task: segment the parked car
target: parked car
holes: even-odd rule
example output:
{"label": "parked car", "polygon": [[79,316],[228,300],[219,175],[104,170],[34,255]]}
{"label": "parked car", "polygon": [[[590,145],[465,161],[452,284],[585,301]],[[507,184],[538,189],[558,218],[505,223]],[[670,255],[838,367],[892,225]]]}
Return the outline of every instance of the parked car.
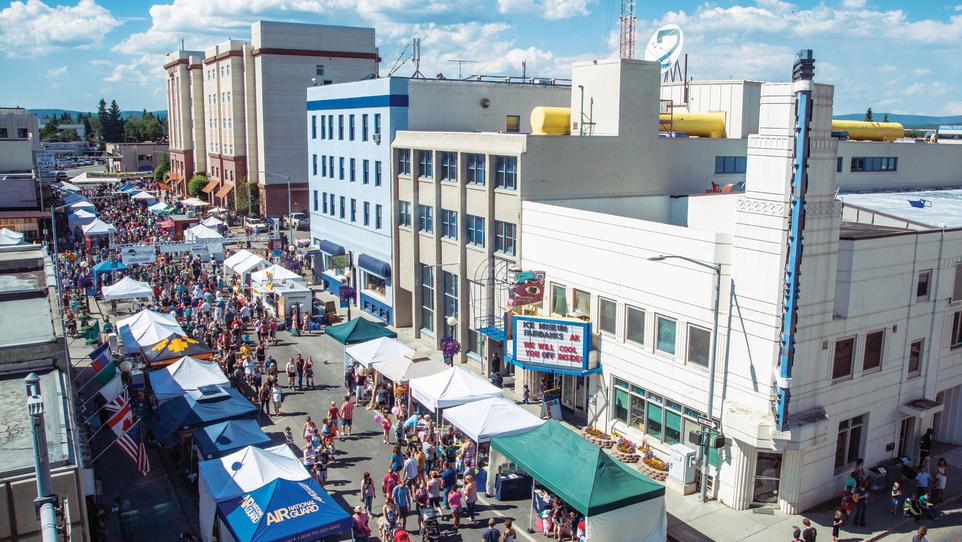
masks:
{"label": "parked car", "polygon": [[306,213],[302,212],[295,212],[290,215],[286,220],[286,224],[288,227],[292,227],[296,230],[309,229],[309,217]]}
{"label": "parked car", "polygon": [[245,217],[244,224],[245,230],[250,234],[266,233],[268,231],[268,227],[266,223],[260,219],[255,217]]}

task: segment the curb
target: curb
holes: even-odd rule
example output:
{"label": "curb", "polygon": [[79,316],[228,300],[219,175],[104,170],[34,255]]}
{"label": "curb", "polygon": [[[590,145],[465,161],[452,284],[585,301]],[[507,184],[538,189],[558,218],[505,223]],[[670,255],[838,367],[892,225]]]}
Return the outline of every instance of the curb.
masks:
{"label": "curb", "polygon": [[[910,519],[906,519],[900,523],[878,533],[864,540],[864,542],[874,542],[893,534],[901,534],[893,531],[898,530],[907,525],[914,522]],[[962,499],[962,493],[953,497],[946,499],[939,504],[940,507],[951,504],[953,504]]]}

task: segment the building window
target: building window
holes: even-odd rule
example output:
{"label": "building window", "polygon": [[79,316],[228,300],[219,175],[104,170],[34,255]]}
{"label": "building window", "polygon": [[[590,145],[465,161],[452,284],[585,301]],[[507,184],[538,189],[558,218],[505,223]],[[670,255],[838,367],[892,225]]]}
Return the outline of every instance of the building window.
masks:
{"label": "building window", "polygon": [[328,161],[326,157],[322,156],[321,157],[322,175],[320,175],[324,178],[326,178],[328,174],[327,171],[327,165]]}
{"label": "building window", "polygon": [[645,332],[646,314],[644,310],[626,305],[626,325],[625,338],[638,344],[645,344]]}
{"label": "building window", "polygon": [[516,252],[516,224],[495,220],[495,230],[496,240],[495,251],[514,256]]}
{"label": "building window", "polygon": [[410,149],[398,149],[398,174],[403,175],[411,175],[411,153]]}
{"label": "building window", "polygon": [[313,211],[316,212],[318,211],[319,205],[318,201],[319,195],[317,190],[313,190]]}
{"label": "building window", "polygon": [[707,329],[689,324],[688,329],[687,362],[707,367],[709,363],[711,336],[711,332]]}
{"label": "building window", "polygon": [[446,319],[449,317],[458,317],[458,277],[454,274],[442,270],[443,315]]}
{"label": "building window", "polygon": [[340,156],[338,161],[339,167],[339,180],[344,180],[345,178],[345,158]]}
{"label": "building window", "polygon": [[676,351],[676,329],[677,325],[676,321],[662,316],[656,316],[656,350],[660,352],[674,356]]}
{"label": "building window", "polygon": [[433,155],[432,151],[418,151],[418,176],[424,178],[433,178]]}
{"label": "building window", "polygon": [[517,188],[517,158],[506,156],[496,156],[496,188],[514,190]]}
{"label": "building window", "polygon": [[551,293],[551,303],[550,310],[551,314],[555,314],[564,316],[568,314],[567,290],[564,285],[556,284],[552,284]]}
{"label": "building window", "polygon": [[842,172],[843,166],[843,157],[838,155],[837,159],[836,168],[836,172]]}
{"label": "building window", "polygon": [[932,275],[932,269],[928,269],[920,271],[916,287],[916,301],[920,302],[929,301],[931,279]]}
{"label": "building window", "polygon": [[842,379],[851,377],[854,355],[855,341],[855,337],[851,337],[837,340],[835,344],[832,369],[832,380]]}
{"label": "building window", "polygon": [[375,230],[381,230],[382,226],[382,205],[376,203],[375,208]]}
{"label": "building window", "polygon": [[419,231],[427,233],[433,233],[433,207],[419,204],[418,207]]}
{"label": "building window", "polygon": [[482,186],[485,184],[485,155],[481,154],[465,154],[466,168],[466,183]]}
{"label": "building window", "polygon": [[586,316],[590,314],[591,294],[587,292],[575,289],[573,291],[573,305],[574,311]]}
{"label": "building window", "polygon": [[350,201],[350,220],[352,223],[356,222],[357,204],[357,200],[353,198]]}
{"label": "building window", "polygon": [[866,334],[865,348],[863,356],[863,360],[862,371],[865,372],[880,368],[882,360],[885,331],[881,330]]}
{"label": "building window", "polygon": [[326,117],[325,115],[321,115],[320,117],[321,121],[320,126],[320,139],[326,139],[327,137]]}
{"label": "building window", "polygon": [[315,75],[318,76],[322,76],[325,74],[324,71],[324,65],[316,65],[315,70]]}
{"label": "building window", "polygon": [[715,156],[715,174],[744,174],[746,171],[747,157],[743,156]]}
{"label": "building window", "polygon": [[318,172],[318,155],[316,154],[312,154],[312,174],[313,176],[317,176]]}
{"label": "building window", "polygon": [[441,209],[440,215],[442,223],[440,233],[442,237],[450,239],[457,239],[457,233],[458,229],[457,222],[457,212],[445,209]]}
{"label": "building window", "polygon": [[898,157],[852,157],[850,164],[850,172],[893,172],[897,171],[897,167]]}
{"label": "building window", "polygon": [[380,187],[382,183],[382,172],[381,161],[375,161],[374,184],[375,187]]}
{"label": "building window", "polygon": [[368,125],[368,114],[362,114],[362,141],[366,142],[368,139],[369,126]]}
{"label": "building window", "polygon": [[328,205],[327,194],[328,193],[324,192],[321,197],[322,201],[322,213],[326,215],[328,212]]}
{"label": "building window", "polygon": [[841,421],[838,427],[838,434],[835,457],[835,473],[846,471],[851,466],[855,464],[858,458],[862,457],[862,437],[865,415],[861,415],[850,419]]}
{"label": "building window", "polygon": [[327,118],[328,131],[327,140],[334,140],[334,118],[333,114],[329,114]]}
{"label": "building window", "polygon": [[467,214],[465,216],[465,234],[466,232],[465,240],[467,244],[484,247],[485,241],[485,218]]}
{"label": "building window", "polygon": [[344,196],[340,196],[339,201],[340,204],[339,209],[339,217],[340,219],[344,219],[346,214],[346,197]]}
{"label": "building window", "polygon": [[506,115],[506,126],[505,131],[508,133],[516,133],[520,132],[520,115]]}
{"label": "building window", "polygon": [[922,356],[924,348],[924,339],[919,339],[912,342],[910,346],[910,351],[908,361],[908,377],[918,376],[921,371]]}
{"label": "building window", "polygon": [[333,194],[330,194],[330,216],[335,216],[335,194],[331,193]]}
{"label": "building window", "polygon": [[354,142],[355,138],[355,115],[350,113],[349,118],[349,140]]}
{"label": "building window", "polygon": [[955,273],[953,289],[952,300],[953,302],[957,301],[962,300],[962,263],[956,263],[955,266]]}
{"label": "building window", "polygon": [[344,114],[338,115],[338,139],[343,141],[344,137],[344,115],[342,115]]}
{"label": "building window", "polygon": [[356,181],[356,159],[354,158],[350,158],[350,182],[353,182],[352,183]]}
{"label": "building window", "polygon": [[374,133],[380,135],[381,131],[381,114],[374,114]]}
{"label": "building window", "polygon": [[370,203],[365,201],[363,204],[363,226],[370,226]]}
{"label": "building window", "polygon": [[598,320],[599,328],[602,331],[613,335],[616,334],[617,306],[616,301],[611,300],[600,297],[598,298],[599,304],[599,316]]}
{"label": "building window", "polygon": [[398,225],[403,226],[410,227],[412,223],[411,208],[411,203],[404,201],[398,201]]}
{"label": "building window", "polygon": [[317,139],[317,115],[311,115],[311,139]]}
{"label": "building window", "polygon": [[367,158],[362,161],[362,183],[366,185],[369,184],[370,162]]}
{"label": "building window", "polygon": [[962,346],[962,311],[958,311],[953,314],[953,319],[950,334],[950,348],[954,349]]}
{"label": "building window", "polygon": [[421,269],[421,328],[433,332],[434,330],[434,281],[433,268],[422,264]]}
{"label": "building window", "polygon": [[457,153],[451,152],[439,152],[440,178],[441,181],[457,181]]}

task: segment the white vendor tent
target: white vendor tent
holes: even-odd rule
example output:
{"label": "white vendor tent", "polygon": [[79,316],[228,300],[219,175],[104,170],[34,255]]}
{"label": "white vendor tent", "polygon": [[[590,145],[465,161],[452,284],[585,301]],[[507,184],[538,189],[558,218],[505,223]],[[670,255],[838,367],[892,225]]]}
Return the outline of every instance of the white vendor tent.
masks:
{"label": "white vendor tent", "polygon": [[[238,253],[225,260],[225,269],[242,276],[242,278],[246,278],[246,275],[255,271],[266,268],[270,265],[268,261],[261,257],[244,250]],[[243,259],[232,259],[240,253],[247,253]]]}
{"label": "white vendor tent", "polygon": [[225,259],[223,263],[226,269],[227,268],[231,267],[243,261],[252,255],[252,253],[245,249],[243,249],[236,252]]}
{"label": "white vendor tent", "polygon": [[161,213],[167,211],[169,206],[165,203],[159,201],[147,207],[150,212]]}
{"label": "white vendor tent", "polygon": [[82,185],[105,184],[117,183],[121,180],[116,177],[99,177],[88,176],[88,172],[86,171],[70,179],[69,182],[74,185]]}
{"label": "white vendor tent", "polygon": [[131,347],[135,346],[131,342],[135,343],[139,347],[145,347],[156,343],[168,337],[175,335],[186,335],[176,319],[169,315],[145,309],[131,317],[121,320],[116,323],[126,346]]}
{"label": "white vendor tent", "polygon": [[216,228],[217,226],[225,224],[224,222],[220,220],[215,217],[209,217],[201,221],[200,225],[205,226],[211,228]]}
{"label": "white vendor tent", "polygon": [[72,230],[81,226],[88,224],[97,218],[97,215],[85,209],[79,209],[68,214],[68,225]]}
{"label": "white vendor tent", "polygon": [[210,204],[199,199],[192,197],[182,200],[181,199],[181,203],[186,206],[195,207],[202,207],[210,205]]}
{"label": "white vendor tent", "polygon": [[131,197],[132,200],[145,201],[154,200],[158,199],[153,195],[144,191],[142,191],[135,194]]}
{"label": "white vendor tent", "polygon": [[142,298],[149,298],[153,296],[153,289],[149,284],[135,280],[128,276],[123,278],[113,285],[106,285],[102,287],[102,292],[104,300],[113,300]]}
{"label": "white vendor tent", "polygon": [[84,200],[75,202],[68,206],[72,209],[96,209],[96,205],[89,201],[90,200]]}
{"label": "white vendor tent", "polygon": [[206,226],[198,224],[188,229],[184,233],[184,238],[186,241],[209,240],[223,239],[222,235],[216,231]]}
{"label": "white vendor tent", "polygon": [[442,362],[415,352],[401,357],[375,363],[372,369],[394,382],[406,382],[418,378],[440,373],[449,368]]}
{"label": "white vendor tent", "polygon": [[[288,446],[285,444],[264,450],[251,446],[219,458],[201,462],[198,467],[199,519],[202,541],[211,542],[213,538],[213,529],[218,501],[240,496],[278,479],[300,481],[309,478],[309,474]],[[221,533],[227,532],[222,528]]]}
{"label": "white vendor tent", "polygon": [[266,283],[270,275],[272,284],[285,284],[289,282],[297,282],[304,283],[304,277],[281,266],[275,264],[264,269],[251,273],[251,278],[252,284],[260,285]]}
{"label": "white vendor tent", "polygon": [[376,363],[400,359],[414,352],[413,350],[396,339],[388,337],[383,337],[350,346],[345,349],[345,353],[352,359],[367,369]]}
{"label": "white vendor tent", "polygon": [[81,227],[84,236],[107,235],[111,235],[116,233],[116,230],[114,226],[103,221],[98,218],[96,218],[89,223]]}
{"label": "white vendor tent", "polygon": [[495,437],[520,434],[540,426],[545,421],[505,398],[496,397],[473,402],[448,409],[444,411],[443,418],[447,420],[471,439],[479,443],[488,441]]}
{"label": "white vendor tent", "polygon": [[71,191],[76,192],[80,191],[82,189],[80,187],[71,183],[65,181],[60,184],[60,188],[63,190]]}
{"label": "white vendor tent", "polygon": [[410,381],[411,396],[432,412],[492,397],[502,397],[502,390],[486,381],[459,367],[452,367],[446,371],[433,375],[414,379]]}
{"label": "white vendor tent", "polygon": [[24,234],[19,232],[14,231],[7,228],[2,228],[0,231],[0,246],[4,246],[21,244],[23,241]]}
{"label": "white vendor tent", "polygon": [[210,361],[199,360],[185,355],[179,360],[161,369],[149,373],[150,384],[158,403],[179,397],[187,393],[209,385],[228,385],[229,381],[217,363]]}

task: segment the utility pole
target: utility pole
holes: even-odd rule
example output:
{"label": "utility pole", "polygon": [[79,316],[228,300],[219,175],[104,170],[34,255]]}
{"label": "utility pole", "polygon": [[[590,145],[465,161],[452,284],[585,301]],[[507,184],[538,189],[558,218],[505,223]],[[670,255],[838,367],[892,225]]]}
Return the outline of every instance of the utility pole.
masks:
{"label": "utility pole", "polygon": [[30,373],[25,379],[27,398],[27,408],[31,421],[38,498],[34,501],[37,517],[40,522],[43,542],[58,542],[57,513],[58,498],[53,492],[44,422],[44,405],[40,389],[40,377],[35,373]]}

